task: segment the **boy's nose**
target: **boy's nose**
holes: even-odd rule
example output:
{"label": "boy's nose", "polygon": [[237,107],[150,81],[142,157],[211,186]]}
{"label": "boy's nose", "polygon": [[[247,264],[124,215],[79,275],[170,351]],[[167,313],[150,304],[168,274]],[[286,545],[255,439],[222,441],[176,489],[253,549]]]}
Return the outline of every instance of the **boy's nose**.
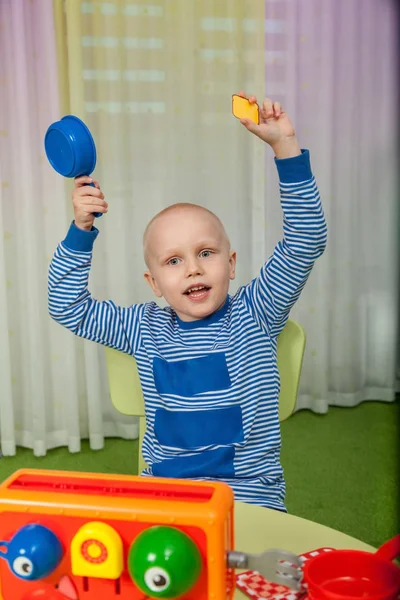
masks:
{"label": "boy's nose", "polygon": [[194,260],[187,263],[186,275],[188,276],[192,276],[201,275],[203,272],[202,268],[197,260]]}

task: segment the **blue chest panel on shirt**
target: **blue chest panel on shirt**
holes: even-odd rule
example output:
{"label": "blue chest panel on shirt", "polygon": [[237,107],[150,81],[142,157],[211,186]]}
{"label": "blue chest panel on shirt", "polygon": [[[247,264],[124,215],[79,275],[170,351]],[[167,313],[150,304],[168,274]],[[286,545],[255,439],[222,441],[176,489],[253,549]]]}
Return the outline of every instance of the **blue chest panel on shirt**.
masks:
{"label": "blue chest panel on shirt", "polygon": [[159,394],[167,394],[191,397],[202,393],[216,391],[231,387],[231,382],[226,362],[225,352],[213,353],[203,357],[169,362],[157,357],[153,359],[153,369],[155,385]]}
{"label": "blue chest panel on shirt", "polygon": [[181,456],[152,464],[152,472],[154,476],[159,477],[188,478],[204,477],[221,478],[233,478],[235,474],[233,462],[235,454],[235,447],[226,447],[217,449],[206,451],[191,456],[183,457]]}
{"label": "blue chest panel on shirt", "polygon": [[156,410],[155,416],[154,431],[159,443],[164,446],[190,450],[201,447],[215,445],[228,445],[243,442],[244,438],[242,416],[242,410],[238,404],[230,407],[213,410],[173,411],[160,408]]}
{"label": "blue chest panel on shirt", "polygon": [[[182,456],[167,459],[153,464],[152,469],[154,476],[173,477],[196,477],[209,476],[220,478],[234,476],[234,464],[235,448],[233,444],[243,442],[244,438],[242,413],[241,406],[235,405],[217,409],[197,410],[193,399],[193,410],[168,410],[162,407],[156,410],[154,420],[154,434],[161,446],[188,451],[207,446],[226,446],[222,448],[210,449],[191,456]],[[155,384],[159,394],[168,394],[191,398],[203,393],[231,388],[231,384],[224,352],[218,352],[203,357],[170,362],[157,358],[153,359],[153,369]]]}

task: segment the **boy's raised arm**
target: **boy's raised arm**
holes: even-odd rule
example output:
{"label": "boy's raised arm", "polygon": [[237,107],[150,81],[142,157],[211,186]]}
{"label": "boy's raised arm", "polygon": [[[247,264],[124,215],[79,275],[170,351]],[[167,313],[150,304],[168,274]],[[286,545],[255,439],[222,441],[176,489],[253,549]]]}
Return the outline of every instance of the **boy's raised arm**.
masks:
{"label": "boy's raised arm", "polygon": [[95,188],[87,186],[90,178],[84,177],[77,180],[73,196],[75,217],[75,221],[71,226],[65,239],[57,248],[49,268],[48,285],[48,298],[49,312],[53,319],[79,336],[134,355],[140,345],[140,329],[139,324],[143,314],[145,305],[135,305],[125,308],[117,306],[111,301],[99,302],[92,297],[88,289],[88,283],[93,247],[98,231],[93,225],[94,217],[92,212],[106,212],[106,204],[97,182]]}
{"label": "boy's raised arm", "polygon": [[[272,255],[262,268],[259,276],[243,289],[244,300],[261,327],[265,328],[272,337],[278,336],[285,324],[291,309],[301,293],[316,260],[323,252],[326,246],[327,232],[326,223],[317,186],[311,170],[309,152],[300,148],[292,125],[288,116],[282,109],[279,103],[266,99],[260,112],[260,125],[245,119],[240,120],[245,127],[270,145],[275,153],[275,159],[279,176],[281,201],[283,212],[283,239],[277,244]],[[255,97],[250,97],[248,101],[255,102]]]}

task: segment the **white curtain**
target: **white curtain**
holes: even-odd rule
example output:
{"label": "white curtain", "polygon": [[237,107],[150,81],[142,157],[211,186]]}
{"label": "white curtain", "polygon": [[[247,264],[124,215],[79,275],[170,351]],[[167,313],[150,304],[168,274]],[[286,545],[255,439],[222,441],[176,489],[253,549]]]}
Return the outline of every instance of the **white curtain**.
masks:
{"label": "white curtain", "polygon": [[[397,4],[391,0],[318,0],[271,2],[267,0],[266,24],[272,16],[281,20],[286,35],[266,35],[266,87],[269,93],[278,95],[294,119],[302,146],[310,149],[314,171],[318,180],[329,227],[327,251],[315,268],[300,300],[291,314],[306,328],[308,341],[297,408],[311,408],[318,412],[326,412],[329,405],[352,406],[364,400],[395,400],[396,347],[398,324],[398,277],[399,269],[397,159],[398,116],[397,111],[398,67],[396,30],[397,22]],[[266,195],[266,254],[279,237],[281,215],[275,199],[275,180],[268,176]]]}
{"label": "white curtain", "polygon": [[133,420],[118,414],[112,407],[108,397],[108,385],[104,363],[93,359],[90,351],[78,340],[51,321],[47,311],[47,269],[57,243],[63,238],[72,217],[70,206],[70,188],[67,194],[62,178],[52,171],[45,156],[43,141],[47,127],[60,116],[53,6],[52,0],[31,3],[24,0],[1,0],[0,5],[0,221],[0,410],[1,451],[3,455],[13,455],[17,445],[33,448],[35,456],[44,455],[49,448],[66,445],[72,453],[80,450],[80,439],[89,437],[92,449],[102,448],[104,436],[137,437],[137,427]]}
{"label": "white curtain", "polygon": [[329,225],[329,247],[316,267],[292,315],[304,325],[308,338],[298,406],[324,412],[330,404],[352,405],[366,399],[393,400],[397,320],[396,175],[396,122],[395,5],[389,0],[268,0],[264,2],[216,0],[154,0],[150,3],[65,1],[57,4],[57,37],[55,33],[52,1],[1,0],[0,5],[0,429],[2,454],[14,455],[16,445],[32,447],[37,456],[60,444],[78,452],[81,437],[89,437],[92,449],[103,447],[104,436],[136,437],[135,421],[118,415],[110,404],[103,348],[76,338],[51,321],[47,313],[47,267],[57,243],[64,237],[71,220],[71,187],[52,171],[44,155],[43,138],[48,125],[63,115],[62,105],[85,120],[93,132],[99,155],[95,173],[109,201],[109,213],[97,222],[101,233],[96,243],[90,289],[98,299],[110,298],[124,305],[152,299],[144,281],[141,236],[146,223],[158,210],[176,201],[195,201],[212,209],[224,220],[238,254],[238,275],[232,290],[253,278],[281,235],[282,225],[273,155],[247,133],[230,114],[230,95],[239,89],[280,99],[294,119],[302,146],[310,149]]}

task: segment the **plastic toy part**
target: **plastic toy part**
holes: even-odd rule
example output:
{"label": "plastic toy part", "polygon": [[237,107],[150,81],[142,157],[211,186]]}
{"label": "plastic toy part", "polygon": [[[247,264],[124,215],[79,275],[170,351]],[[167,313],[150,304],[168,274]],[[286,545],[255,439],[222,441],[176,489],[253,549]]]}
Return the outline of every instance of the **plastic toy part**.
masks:
{"label": "plastic toy part", "polygon": [[202,569],[202,562],[199,550],[190,537],[180,530],[170,527],[155,526],[143,531],[132,544],[128,556],[128,568],[133,581],[141,591],[151,598],[161,598],[174,599],[188,592],[198,580]]}
{"label": "plastic toy part", "polygon": [[235,117],[239,119],[245,118],[250,120],[257,124],[259,123],[259,106],[255,103],[250,103],[247,99],[242,97],[238,95],[232,95],[232,112]]}
{"label": "plastic toy part", "polygon": [[326,554],[321,554],[306,562],[304,570],[304,580],[308,586],[308,597],[313,600],[346,600],[350,598],[357,600],[367,599],[376,600],[398,600],[400,589],[400,570],[392,561],[400,555],[400,533],[379,548],[376,554],[357,550],[334,550]]}
{"label": "plastic toy part", "polygon": [[42,588],[43,589],[38,589],[34,591],[30,592],[24,596],[22,600],[67,600],[67,597],[62,594],[56,589]]}
{"label": "plastic toy part", "polygon": [[60,120],[50,125],[46,133],[44,143],[47,157],[52,167],[60,174],[66,177],[77,177],[83,175],[89,175],[94,170],[96,163],[96,150],[93,138],[88,128],[78,117],[71,115],[67,115]]}
{"label": "plastic toy part", "polygon": [[[203,482],[121,475],[33,470],[21,470],[0,483],[0,539],[9,541],[21,529],[33,523],[49,528],[61,542],[64,554],[60,564],[48,577],[32,582],[15,576],[6,559],[0,559],[0,600],[154,600],[176,596],[181,600],[233,600],[235,589],[235,571],[227,567],[226,555],[234,549],[234,500],[232,488],[220,482]],[[147,555],[145,560],[140,549],[146,542],[148,551],[154,542],[157,562]],[[167,565],[166,556],[169,551],[171,555]],[[0,547],[7,556],[8,548]],[[172,544],[173,552],[168,550],[168,544]],[[152,532],[145,536],[147,529]]]}
{"label": "plastic toy part", "polygon": [[100,522],[90,522],[81,527],[73,539],[71,545],[71,555],[72,573],[77,576],[90,577],[105,579],[119,579],[123,570],[123,544],[120,536],[110,525]]}
{"label": "plastic toy part", "polygon": [[30,591],[23,596],[22,600],[79,600],[78,594],[76,588],[68,575],[64,575],[56,586],[50,587],[49,585]]}
{"label": "plastic toy part", "polygon": [[8,561],[9,566],[14,575],[25,580],[37,580],[45,578],[55,570],[62,560],[63,555],[63,551],[61,543],[55,534],[48,528],[38,524],[28,524],[20,529],[12,538],[10,541],[0,541],[0,547],[6,548],[6,552],[0,550],[0,556]]}
{"label": "plastic toy part", "polygon": [[[95,143],[91,134],[88,128],[78,117],[71,115],[67,115],[60,120],[50,125],[46,133],[44,142],[46,155],[51,165],[55,171],[64,176],[72,178],[84,175],[90,175],[95,168],[97,159]],[[93,213],[97,217],[101,217],[103,213]],[[94,187],[94,183],[89,185]]]}

